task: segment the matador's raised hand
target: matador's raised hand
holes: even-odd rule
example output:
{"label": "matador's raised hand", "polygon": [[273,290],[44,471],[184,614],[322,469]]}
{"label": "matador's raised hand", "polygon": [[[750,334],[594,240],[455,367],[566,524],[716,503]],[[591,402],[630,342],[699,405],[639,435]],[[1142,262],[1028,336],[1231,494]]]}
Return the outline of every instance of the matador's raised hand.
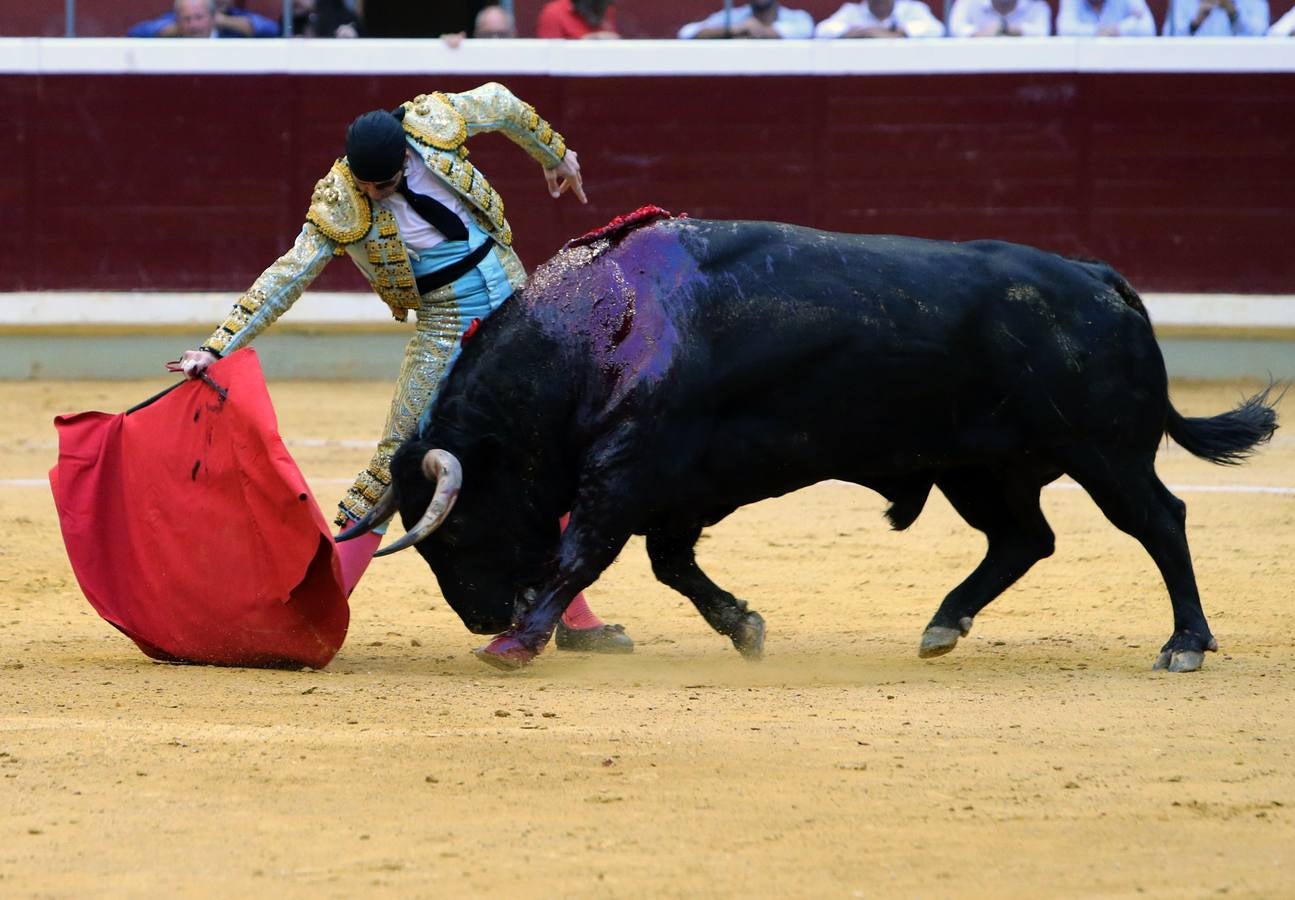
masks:
{"label": "matador's raised hand", "polygon": [[556,168],[544,170],[545,176],[549,191],[552,197],[557,198],[570,188],[582,205],[588,202],[582,186],[582,179],[580,166],[575,151],[567,149],[562,161]]}

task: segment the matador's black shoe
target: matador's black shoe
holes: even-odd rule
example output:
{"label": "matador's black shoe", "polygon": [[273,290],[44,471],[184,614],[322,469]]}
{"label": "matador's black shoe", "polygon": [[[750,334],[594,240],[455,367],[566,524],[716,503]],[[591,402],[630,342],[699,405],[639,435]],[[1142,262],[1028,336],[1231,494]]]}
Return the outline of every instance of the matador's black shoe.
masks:
{"label": "matador's black shoe", "polygon": [[558,650],[615,654],[633,653],[634,643],[622,625],[602,625],[586,629],[569,628],[559,621],[555,635],[555,643]]}

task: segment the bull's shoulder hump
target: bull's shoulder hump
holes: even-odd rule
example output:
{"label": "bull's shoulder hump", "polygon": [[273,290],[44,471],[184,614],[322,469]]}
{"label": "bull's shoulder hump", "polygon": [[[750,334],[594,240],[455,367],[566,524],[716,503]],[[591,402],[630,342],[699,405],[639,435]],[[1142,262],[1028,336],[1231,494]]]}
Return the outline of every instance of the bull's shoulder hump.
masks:
{"label": "bull's shoulder hump", "polygon": [[782,261],[800,265],[808,275],[814,267],[838,265],[853,268],[877,259],[929,261],[948,253],[954,245],[942,241],[888,234],[862,234],[828,231],[788,223],[757,221],[685,220],[666,224],[678,229],[680,241],[702,269],[708,270],[744,260],[765,270],[769,261]]}

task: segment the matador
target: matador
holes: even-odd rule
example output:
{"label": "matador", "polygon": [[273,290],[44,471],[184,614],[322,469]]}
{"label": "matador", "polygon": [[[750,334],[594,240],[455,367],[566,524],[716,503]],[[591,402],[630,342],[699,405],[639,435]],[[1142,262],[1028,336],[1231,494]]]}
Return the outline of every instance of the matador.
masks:
{"label": "matador", "polygon": [[[501,131],[541,164],[552,197],[569,191],[586,203],[578,158],[561,137],[535,110],[498,83],[489,83],[466,92],[421,94],[392,111],[376,110],[354,119],[346,134],[346,154],[315,187],[303,227],[292,248],[261,274],[201,347],[184,353],[179,365],[193,378],[218,358],[247,345],[282,315],[335,256],[348,255],[399,322],[415,311],[415,333],[407,345],[383,435],[372,458],[340,502],[336,523],[345,528],[362,517],[388,486],[390,458],[430,406],[459,351],[463,335],[523,287],[527,274],[514,249],[502,199],[468,158],[467,139],[478,132]],[[557,630],[558,648],[628,653],[634,644],[621,626],[604,624],[578,596]],[[374,534],[338,545],[345,589],[350,592],[363,574],[382,536]]]}

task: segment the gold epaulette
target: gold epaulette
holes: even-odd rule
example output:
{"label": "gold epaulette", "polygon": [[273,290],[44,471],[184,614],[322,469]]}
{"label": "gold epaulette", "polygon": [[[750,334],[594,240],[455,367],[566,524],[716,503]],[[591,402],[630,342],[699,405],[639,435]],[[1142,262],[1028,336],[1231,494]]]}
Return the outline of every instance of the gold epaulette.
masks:
{"label": "gold epaulette", "polygon": [[371,208],[369,202],[356,185],[344,160],[337,160],[326,176],[316,184],[306,218],[329,238],[342,244],[353,243],[368,233],[371,225]]}
{"label": "gold epaulette", "polygon": [[421,94],[401,105],[406,109],[403,126],[407,134],[428,145],[445,150],[452,150],[461,146],[467,139],[467,127],[465,119],[451,104],[443,94],[438,92],[431,94]]}

